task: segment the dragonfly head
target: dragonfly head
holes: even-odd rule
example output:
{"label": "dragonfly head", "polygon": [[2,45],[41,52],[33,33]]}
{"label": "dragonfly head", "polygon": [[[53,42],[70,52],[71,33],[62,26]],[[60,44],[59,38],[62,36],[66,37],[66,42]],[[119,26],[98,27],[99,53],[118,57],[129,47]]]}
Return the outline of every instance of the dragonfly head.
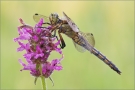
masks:
{"label": "dragonfly head", "polygon": [[57,13],[52,13],[49,18],[52,25],[56,25],[59,20],[59,17]]}

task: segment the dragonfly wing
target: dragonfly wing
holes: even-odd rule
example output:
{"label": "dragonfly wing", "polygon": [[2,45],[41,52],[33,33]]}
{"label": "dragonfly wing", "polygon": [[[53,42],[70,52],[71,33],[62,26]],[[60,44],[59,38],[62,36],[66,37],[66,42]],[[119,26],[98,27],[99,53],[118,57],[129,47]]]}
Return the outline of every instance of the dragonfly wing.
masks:
{"label": "dragonfly wing", "polygon": [[87,50],[83,47],[77,44],[73,41],[74,45],[77,50],[77,51],[82,52],[82,53],[86,51]]}
{"label": "dragonfly wing", "polygon": [[80,31],[80,33],[86,40],[93,48],[95,45],[95,41],[94,37],[92,33],[84,33]]}
{"label": "dragonfly wing", "polygon": [[73,31],[78,32],[80,31],[76,24],[63,12],[64,17],[68,23],[70,27],[71,27]]}
{"label": "dragonfly wing", "polygon": [[[92,52],[92,49],[95,43],[95,41],[93,37],[92,39],[93,34],[89,33],[85,33],[87,34],[81,32],[75,23],[63,12],[63,14],[70,27],[71,27],[74,32],[78,32],[78,35],[81,36],[79,37],[83,39],[86,44],[86,46],[84,48],[91,52]],[[92,45],[93,45],[93,46],[92,47]]]}
{"label": "dragonfly wing", "polygon": [[95,44],[95,41],[92,33],[84,33],[80,31],[78,34],[81,40],[84,44],[85,45],[82,45],[84,48],[91,52],[92,52],[93,48]]}
{"label": "dragonfly wing", "polygon": [[47,17],[43,15],[37,14],[37,13],[33,15],[33,17],[34,21],[38,23],[42,17],[44,20],[44,22],[50,22],[48,17]]}

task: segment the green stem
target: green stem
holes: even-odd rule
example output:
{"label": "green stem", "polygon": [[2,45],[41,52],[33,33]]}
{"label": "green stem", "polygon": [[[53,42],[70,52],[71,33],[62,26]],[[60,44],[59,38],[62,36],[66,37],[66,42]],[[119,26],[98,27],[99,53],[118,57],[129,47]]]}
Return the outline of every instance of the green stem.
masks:
{"label": "green stem", "polygon": [[46,90],[46,86],[45,79],[42,75],[41,78],[42,82],[43,90]]}
{"label": "green stem", "polygon": [[46,85],[44,76],[42,74],[42,67],[40,63],[39,68],[39,70],[41,74],[40,78],[41,76],[41,78],[43,90],[46,90]]}

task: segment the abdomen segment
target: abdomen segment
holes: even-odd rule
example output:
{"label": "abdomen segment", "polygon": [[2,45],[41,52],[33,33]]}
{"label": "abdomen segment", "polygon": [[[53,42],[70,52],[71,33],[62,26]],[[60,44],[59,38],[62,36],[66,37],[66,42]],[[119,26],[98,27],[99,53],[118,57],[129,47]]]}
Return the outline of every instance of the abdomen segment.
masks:
{"label": "abdomen segment", "polygon": [[94,48],[93,48],[91,53],[92,53],[105,63],[112,69],[115,71],[119,74],[121,74],[121,71],[110,61],[102,54],[97,50]]}

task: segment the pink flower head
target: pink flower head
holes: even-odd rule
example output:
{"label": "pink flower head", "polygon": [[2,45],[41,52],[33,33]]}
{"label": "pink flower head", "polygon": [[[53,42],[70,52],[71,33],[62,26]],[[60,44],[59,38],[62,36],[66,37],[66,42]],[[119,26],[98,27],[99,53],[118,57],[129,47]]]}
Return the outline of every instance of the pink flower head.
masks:
{"label": "pink flower head", "polygon": [[[42,26],[44,22],[43,23],[43,19],[40,20],[39,23],[36,24],[35,27],[30,26],[25,24],[22,19],[20,19],[20,23],[24,25],[18,27],[18,30],[19,36],[13,40],[16,42],[18,42],[19,46],[19,48],[17,48],[17,51],[25,51],[27,52],[23,55],[27,62],[27,64],[23,63],[21,59],[19,59],[19,62],[23,67],[24,68],[20,70],[26,70],[30,71],[30,74],[36,77],[38,77],[42,74],[45,78],[47,78],[51,75],[54,70],[62,70],[62,67],[60,63],[63,58],[63,54],[60,48],[58,47],[60,43],[60,41],[59,39],[56,43],[56,38],[52,36],[51,31],[51,26],[45,27],[43,28]],[[62,58],[58,59],[55,59],[50,62],[48,61],[48,57],[50,56],[52,51],[55,51],[62,55]],[[39,69],[39,67],[38,69],[37,65],[41,65],[42,71],[41,73]],[[25,43],[23,42],[24,40],[25,42]]]}

